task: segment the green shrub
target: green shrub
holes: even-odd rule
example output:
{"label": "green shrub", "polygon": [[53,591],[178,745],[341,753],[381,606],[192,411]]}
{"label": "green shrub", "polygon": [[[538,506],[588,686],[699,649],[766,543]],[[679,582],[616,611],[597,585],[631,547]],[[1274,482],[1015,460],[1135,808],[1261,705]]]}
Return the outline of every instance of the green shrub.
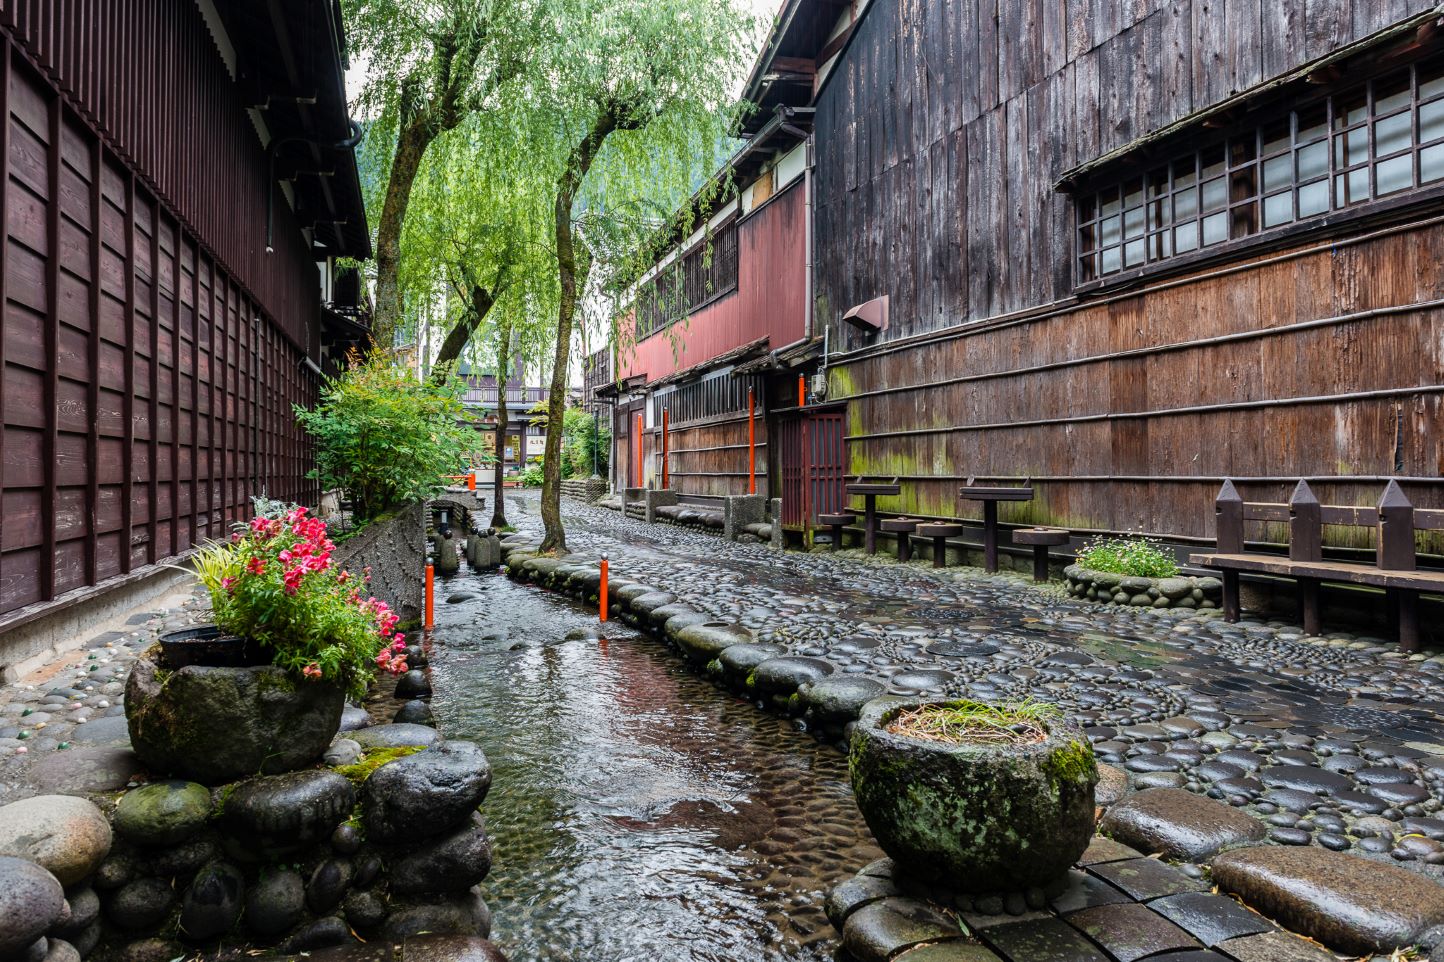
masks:
{"label": "green shrub", "polygon": [[524,487],[539,487],[543,485],[544,481],[544,474],[540,464],[529,464],[521,476],[521,482]]}
{"label": "green shrub", "polygon": [[374,354],[363,361],[356,358],[343,374],[326,382],[315,410],[294,409],[299,423],[315,438],[317,466],[310,476],[319,480],[324,488],[341,488],[353,503],[356,519],[364,520],[401,505],[438,494],[446,483],[441,476],[464,473],[478,460],[479,435],[469,425],[470,416],[460,401],[465,386],[457,379],[418,381],[407,369],[382,356]]}
{"label": "green shrub", "polygon": [[1118,537],[1118,538],[1098,539],[1084,545],[1077,558],[1080,567],[1095,571],[1138,577],[1164,578],[1178,576],[1179,570],[1176,561],[1159,547],[1156,539]]}

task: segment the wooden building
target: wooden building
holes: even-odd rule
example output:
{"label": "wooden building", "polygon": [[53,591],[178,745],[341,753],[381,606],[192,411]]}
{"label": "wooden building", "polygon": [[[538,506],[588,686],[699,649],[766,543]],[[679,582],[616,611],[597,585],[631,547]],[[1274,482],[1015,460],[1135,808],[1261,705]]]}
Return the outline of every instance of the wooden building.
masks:
{"label": "wooden building", "polygon": [[768,441],[780,406],[796,405],[796,390],[780,394],[776,384],[796,382],[783,358],[810,342],[807,302],[808,175],[806,142],[811,129],[811,109],[778,104],[771,112],[751,115],[742,133],[748,140],[720,174],[733,185],[716,204],[696,210],[698,229],[675,243],[641,279],[615,354],[615,365],[600,357],[589,363],[598,371],[608,367],[607,387],[588,390],[584,404],[599,397],[613,402],[613,482],[617,487],[670,486],[682,494],[702,496],[772,492]]}
{"label": "wooden building", "polygon": [[528,380],[541,381],[541,377],[529,378],[523,361],[515,361],[511,375],[499,391],[496,374],[480,372],[463,361],[456,372],[468,384],[462,402],[475,418],[474,427],[483,437],[481,448],[487,455],[494,455],[498,447],[497,431],[499,403],[505,403],[508,422],[506,436],[500,443],[506,476],[511,477],[524,471],[528,460],[541,457],[544,448],[545,430],[531,423],[534,409],[549,398],[549,386],[528,385]]}
{"label": "wooden building", "polygon": [[359,131],[348,118],[344,86],[344,42],[336,0],[259,4],[230,0],[5,0],[0,5],[0,126],[5,236],[0,248],[0,377],[0,449],[4,510],[0,520],[0,628],[10,627],[102,588],[136,579],[246,516],[253,494],[314,502],[310,449],[292,417],[292,406],[314,400],[321,363],[361,337],[355,279],[331,286],[335,257],[370,255],[353,149]]}
{"label": "wooden building", "polygon": [[[1248,499],[1282,501],[1301,476],[1328,502],[1372,504],[1392,476],[1418,506],[1444,506],[1444,379],[1444,24],[1428,0],[871,0],[788,0],[746,89],[764,119],[778,108],[811,112],[813,129],[799,204],[806,213],[806,275],[775,279],[758,300],[769,309],[803,286],[806,339],[827,345],[805,406],[788,413],[812,432],[771,452],[772,489],[788,500],[789,478],[809,491],[809,510],[788,523],[804,526],[838,499],[845,478],[901,481],[902,495],[878,502],[882,510],[932,518],[975,517],[978,507],[957,497],[961,484],[1034,481],[1036,499],[1003,507],[1004,522],[1063,525],[1079,535],[1139,531],[1185,545],[1212,538],[1213,499],[1224,477],[1236,478]],[[762,333],[729,316],[724,333],[693,318],[679,362],[643,350],[626,370],[654,385]],[[721,491],[736,474],[735,435],[673,440],[674,487]],[[1334,543],[1364,547],[1367,532],[1330,529]]]}
{"label": "wooden building", "polygon": [[[845,402],[847,473],[867,480],[900,477],[904,494],[887,507],[927,516],[967,515],[956,489],[967,480],[1034,480],[1039,497],[1004,512],[1005,521],[1057,523],[1077,533],[1141,531],[1181,542],[1212,538],[1213,498],[1225,476],[1241,480],[1249,498],[1283,501],[1296,478],[1309,477],[1325,502],[1374,504],[1388,476],[1402,477],[1415,504],[1439,506],[1444,457],[1441,245],[1444,233],[1444,37],[1435,5],[1417,0],[1156,0],[1102,4],[1076,0],[873,2],[847,26],[847,41],[816,90],[815,315],[831,332],[828,400]],[[869,332],[839,319],[850,306],[886,297],[888,329]]]}

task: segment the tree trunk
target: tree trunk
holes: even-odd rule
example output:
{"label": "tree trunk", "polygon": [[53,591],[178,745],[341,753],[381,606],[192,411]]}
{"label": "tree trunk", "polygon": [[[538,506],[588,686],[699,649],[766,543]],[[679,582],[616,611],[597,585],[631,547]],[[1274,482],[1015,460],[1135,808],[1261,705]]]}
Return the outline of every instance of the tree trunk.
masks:
{"label": "tree trunk", "polygon": [[472,289],[470,297],[471,307],[448,333],[442,344],[432,370],[437,371],[457,360],[474,333],[478,329],[495,302],[492,292],[476,284]]}
{"label": "tree trunk", "polygon": [[511,325],[504,319],[498,326],[498,363],[496,379],[498,390],[496,459],[494,478],[494,506],[490,526],[501,531],[508,523],[505,515],[504,492],[504,444],[509,418],[506,402],[507,381],[511,363],[510,350]]}
{"label": "tree trunk", "polygon": [[601,110],[586,138],[574,147],[559,182],[554,209],[554,224],[560,291],[554,362],[547,410],[548,418],[544,447],[541,510],[544,526],[544,535],[540,551],[566,554],[565,534],[560,517],[561,449],[572,329],[579,296],[584,293],[591,265],[590,255],[584,250],[579,256],[576,250],[572,219],[574,199],[604,140],[617,126],[617,116],[609,104]]}
{"label": "tree trunk", "polygon": [[399,284],[400,242],[405,217],[415,179],[425,152],[434,137],[425,117],[421,116],[412,120],[401,132],[391,167],[375,244],[375,259],[377,267],[376,298],[372,322],[372,341],[383,350],[391,349],[402,315],[402,302]]}

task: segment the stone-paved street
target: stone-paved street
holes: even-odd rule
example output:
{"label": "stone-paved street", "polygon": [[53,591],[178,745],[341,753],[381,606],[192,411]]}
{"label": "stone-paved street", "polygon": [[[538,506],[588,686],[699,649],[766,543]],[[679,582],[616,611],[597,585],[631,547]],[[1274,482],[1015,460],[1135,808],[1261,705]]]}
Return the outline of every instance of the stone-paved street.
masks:
{"label": "stone-paved street", "polygon": [[[1032,695],[1062,705],[1083,723],[1101,759],[1127,771],[1133,787],[1177,787],[1219,798],[1265,822],[1270,840],[1285,845],[1316,845],[1378,857],[1438,877],[1444,857],[1444,722],[1443,655],[1401,655],[1390,642],[1337,632],[1311,639],[1294,625],[1250,620],[1228,625],[1217,614],[1099,606],[1067,598],[1058,586],[1039,587],[1015,574],[987,575],[977,568],[935,569],[847,551],[834,555],[775,551],[665,524],[650,525],[603,508],[566,500],[569,548],[585,556],[608,551],[615,576],[643,580],[722,620],[738,622],[794,654],[826,659],[840,672],[882,678],[894,693],[932,692],[995,699]],[[538,521],[529,497],[512,496],[526,530]]]}
{"label": "stone-paved street", "polygon": [[[829,718],[854,717],[863,700],[882,694],[1045,699],[1080,721],[1100,756],[1101,836],[1061,887],[984,896],[935,889],[895,873],[890,860],[850,870],[828,901],[847,956],[861,961],[956,962],[1172,959],[1176,961],[1298,962],[1329,959],[1320,942],[1346,958],[1444,960],[1444,890],[1438,883],[1444,852],[1441,801],[1444,747],[1435,689],[1441,664],[1436,656],[1401,656],[1385,641],[1337,633],[1312,639],[1287,624],[1225,624],[1213,613],[1097,607],[1009,575],[987,577],[973,568],[945,571],[843,553],[786,554],[664,524],[648,525],[600,506],[564,505],[572,554],[558,560],[535,555],[540,528],[530,497],[511,498],[518,532],[503,548],[513,574],[581,596],[596,592],[598,556],[611,557],[616,615],[657,629],[715,677],[832,738],[841,734]],[[1317,941],[1277,930],[1249,908]]]}

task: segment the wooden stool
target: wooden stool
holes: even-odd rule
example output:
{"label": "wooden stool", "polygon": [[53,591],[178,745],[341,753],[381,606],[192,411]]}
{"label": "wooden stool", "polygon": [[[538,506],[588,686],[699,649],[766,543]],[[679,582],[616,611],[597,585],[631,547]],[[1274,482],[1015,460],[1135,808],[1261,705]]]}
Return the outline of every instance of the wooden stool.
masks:
{"label": "wooden stool", "polygon": [[933,543],[933,568],[946,568],[946,540],[951,537],[957,537],[963,533],[964,528],[963,524],[942,522],[922,524],[916,527],[916,532],[919,536],[931,539]]}
{"label": "wooden stool", "polygon": [[1034,571],[1034,583],[1044,583],[1048,581],[1049,570],[1048,565],[1048,547],[1066,544],[1071,536],[1067,530],[1060,529],[1035,527],[1015,530],[1012,534],[1014,543],[1031,545],[1033,549]]}
{"label": "wooden stool", "polygon": [[898,561],[906,564],[911,558],[911,536],[920,523],[917,519],[904,518],[881,519],[879,526],[882,531],[896,533],[898,537]]}
{"label": "wooden stool", "polygon": [[847,512],[842,512],[834,514],[823,514],[818,517],[819,523],[830,528],[833,536],[832,551],[838,551],[841,545],[843,528],[854,523],[857,518],[854,514]]}

